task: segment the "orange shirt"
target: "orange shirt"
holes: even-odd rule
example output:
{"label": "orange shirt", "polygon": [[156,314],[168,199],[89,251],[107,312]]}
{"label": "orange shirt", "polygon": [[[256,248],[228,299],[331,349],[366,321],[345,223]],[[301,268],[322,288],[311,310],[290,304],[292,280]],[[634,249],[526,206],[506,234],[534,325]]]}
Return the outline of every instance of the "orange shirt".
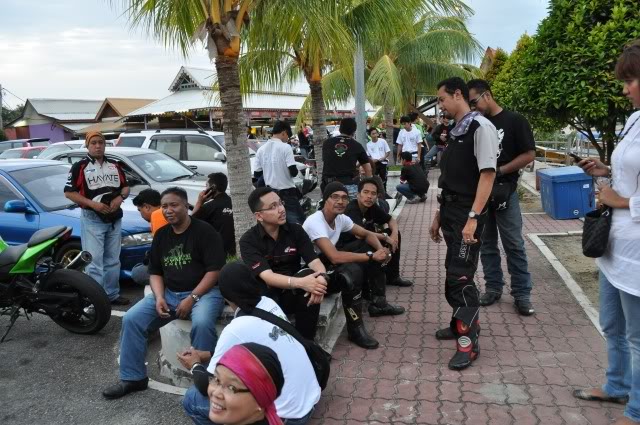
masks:
{"label": "orange shirt", "polygon": [[154,211],[151,215],[151,219],[150,223],[151,227],[151,231],[152,235],[155,235],[155,232],[164,226],[168,224],[168,223],[162,213],[162,209],[158,207],[158,209]]}

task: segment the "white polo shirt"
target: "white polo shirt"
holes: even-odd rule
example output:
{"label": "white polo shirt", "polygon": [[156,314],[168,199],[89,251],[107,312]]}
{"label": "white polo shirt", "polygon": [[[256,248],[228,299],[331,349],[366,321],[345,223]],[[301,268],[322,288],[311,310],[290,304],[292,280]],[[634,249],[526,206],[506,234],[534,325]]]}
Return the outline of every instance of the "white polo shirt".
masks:
{"label": "white polo shirt", "polygon": [[420,132],[417,128],[413,127],[411,131],[407,131],[407,130],[403,128],[398,135],[397,144],[402,146],[402,152],[418,152],[418,145],[422,142],[422,137]]}
{"label": "white polo shirt", "polygon": [[294,188],[295,184],[293,178],[290,173],[288,167],[296,164],[291,146],[277,138],[271,138],[268,142],[259,148],[256,155],[256,166],[255,171],[262,171],[264,179],[266,185],[274,189],[279,190]]}
{"label": "white polo shirt", "polygon": [[[386,141],[386,140],[380,138],[375,142],[371,141],[367,143],[366,147],[367,149],[367,153],[371,159],[375,160],[379,160],[385,158],[386,154],[391,151],[390,150]],[[381,162],[385,164],[389,162],[385,160]]]}
{"label": "white polo shirt", "polygon": [[[249,342],[257,343],[271,348],[277,355],[281,365],[285,382],[281,394],[275,401],[278,417],[290,419],[297,419],[306,416],[320,399],[321,390],[314,371],[305,349],[297,340],[274,325],[257,317],[248,315],[235,318],[222,330],[217,343],[214,354],[207,369],[208,373],[214,373],[217,364],[221,357],[231,348],[236,345]],[[272,299],[263,296],[256,307],[286,320],[286,315]]]}

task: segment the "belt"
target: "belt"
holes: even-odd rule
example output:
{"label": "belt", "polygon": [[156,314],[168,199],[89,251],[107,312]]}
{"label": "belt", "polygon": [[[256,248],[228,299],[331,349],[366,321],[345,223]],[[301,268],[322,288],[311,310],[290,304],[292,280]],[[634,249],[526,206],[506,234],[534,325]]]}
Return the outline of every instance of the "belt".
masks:
{"label": "belt", "polygon": [[437,195],[437,200],[439,204],[443,205],[447,203],[464,202],[469,202],[473,203],[475,199],[474,196],[452,193],[454,192],[447,192],[443,191],[441,194]]}

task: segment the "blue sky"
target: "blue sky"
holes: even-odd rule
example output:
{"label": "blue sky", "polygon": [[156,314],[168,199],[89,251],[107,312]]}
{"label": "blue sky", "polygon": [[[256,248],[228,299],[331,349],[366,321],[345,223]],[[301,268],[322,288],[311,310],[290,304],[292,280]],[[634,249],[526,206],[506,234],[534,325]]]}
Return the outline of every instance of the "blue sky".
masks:
{"label": "blue sky", "polygon": [[[168,94],[168,86],[182,63],[199,67],[212,67],[204,49],[194,51],[186,62],[178,53],[169,51],[138,30],[131,30],[122,15],[122,2],[115,0],[119,7],[113,8],[107,0],[2,0],[0,19],[0,84],[23,100],[29,97],[100,99],[107,97],[125,97],[158,98]],[[469,28],[483,46],[500,47],[510,52],[523,32],[534,34],[539,23],[547,14],[548,0],[466,0],[476,13],[469,21]],[[9,94],[5,101],[13,106],[21,101]]]}

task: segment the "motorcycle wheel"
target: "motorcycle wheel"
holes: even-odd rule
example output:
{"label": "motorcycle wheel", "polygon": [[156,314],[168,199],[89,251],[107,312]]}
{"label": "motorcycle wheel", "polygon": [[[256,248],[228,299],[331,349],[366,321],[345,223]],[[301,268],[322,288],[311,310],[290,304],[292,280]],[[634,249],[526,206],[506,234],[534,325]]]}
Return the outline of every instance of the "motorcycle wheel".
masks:
{"label": "motorcycle wheel", "polygon": [[111,316],[111,304],[104,290],[95,280],[83,273],[75,270],[60,269],[52,273],[48,278],[44,290],[67,293],[77,295],[76,299],[62,303],[58,314],[50,316],[53,321],[63,328],[73,333],[82,334],[94,334],[101,330],[109,321]]}

